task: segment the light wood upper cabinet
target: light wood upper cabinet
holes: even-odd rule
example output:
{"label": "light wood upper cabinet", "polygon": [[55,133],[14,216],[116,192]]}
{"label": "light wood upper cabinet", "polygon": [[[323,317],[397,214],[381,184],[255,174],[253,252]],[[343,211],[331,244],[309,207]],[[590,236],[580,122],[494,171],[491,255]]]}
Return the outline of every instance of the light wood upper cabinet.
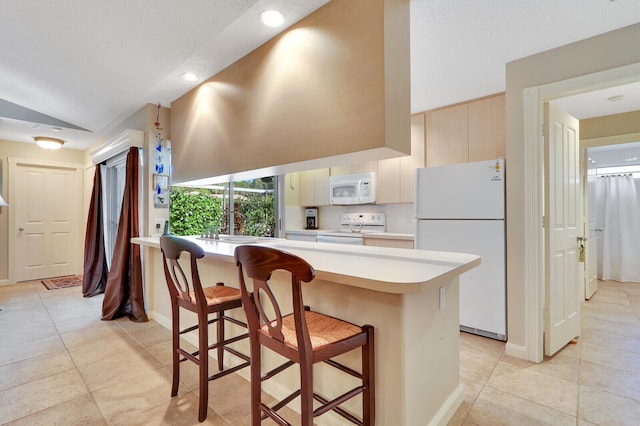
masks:
{"label": "light wood upper cabinet", "polygon": [[501,94],[427,112],[426,166],[429,167],[487,160],[506,156],[505,94]]}
{"label": "light wood upper cabinet", "polygon": [[438,166],[468,162],[469,158],[468,151],[468,104],[461,104],[427,112],[427,120],[426,124],[427,130],[426,164],[429,167]]}
{"label": "light wood upper cabinet", "polygon": [[371,161],[362,163],[345,165],[346,166],[335,166],[330,168],[330,176],[336,176],[352,174],[372,172],[377,172],[377,161]]}
{"label": "light wood upper cabinet", "polygon": [[378,160],[377,187],[378,193],[377,204],[402,203],[410,203],[414,201],[414,176],[416,168],[420,168],[425,166],[425,114],[421,113],[411,116],[411,155],[402,157],[382,160]]}
{"label": "light wood upper cabinet", "polygon": [[329,169],[327,168],[314,170],[304,171],[299,173],[300,177],[300,190],[299,205],[308,207],[309,206],[320,206],[329,205]]}
{"label": "light wood upper cabinet", "polygon": [[285,188],[285,206],[300,206],[300,172],[293,172],[285,175],[284,190]]}
{"label": "light wood upper cabinet", "polygon": [[506,147],[505,96],[501,95],[482,99],[469,103],[469,161],[471,162],[495,159],[501,157],[506,157]]}

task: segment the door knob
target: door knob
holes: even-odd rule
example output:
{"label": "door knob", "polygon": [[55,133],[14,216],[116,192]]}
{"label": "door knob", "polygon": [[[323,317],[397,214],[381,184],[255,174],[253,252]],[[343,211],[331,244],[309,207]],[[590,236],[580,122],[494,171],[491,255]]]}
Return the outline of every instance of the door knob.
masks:
{"label": "door knob", "polygon": [[23,231],[24,230],[24,226],[23,228],[22,226],[18,228],[19,231]]}

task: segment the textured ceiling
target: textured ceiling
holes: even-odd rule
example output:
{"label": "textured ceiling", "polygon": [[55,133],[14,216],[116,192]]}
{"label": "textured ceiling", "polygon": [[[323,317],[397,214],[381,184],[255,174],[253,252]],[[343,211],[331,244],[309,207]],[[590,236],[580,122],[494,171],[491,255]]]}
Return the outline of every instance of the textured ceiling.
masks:
{"label": "textured ceiling", "polygon": [[[192,71],[207,79],[279,32],[260,25],[257,17],[263,9],[274,7],[285,11],[288,26],[322,5],[328,0],[103,0],[1,0],[0,8],[0,139],[33,143],[32,136],[37,134],[61,137],[67,140],[66,148],[85,149],[101,135],[146,104],[160,102],[166,106],[196,85],[178,79],[181,72]],[[412,112],[419,112],[505,90],[505,63],[536,53],[638,22],[640,18],[640,0],[411,0],[411,64]],[[63,132],[51,133],[51,126],[61,127]]]}

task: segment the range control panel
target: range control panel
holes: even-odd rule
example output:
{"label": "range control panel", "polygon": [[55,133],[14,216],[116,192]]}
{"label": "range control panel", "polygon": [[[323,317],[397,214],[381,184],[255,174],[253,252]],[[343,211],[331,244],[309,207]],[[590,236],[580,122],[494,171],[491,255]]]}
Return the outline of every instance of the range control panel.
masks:
{"label": "range control panel", "polygon": [[386,232],[386,215],[383,213],[344,213],[341,217],[341,231],[362,232]]}

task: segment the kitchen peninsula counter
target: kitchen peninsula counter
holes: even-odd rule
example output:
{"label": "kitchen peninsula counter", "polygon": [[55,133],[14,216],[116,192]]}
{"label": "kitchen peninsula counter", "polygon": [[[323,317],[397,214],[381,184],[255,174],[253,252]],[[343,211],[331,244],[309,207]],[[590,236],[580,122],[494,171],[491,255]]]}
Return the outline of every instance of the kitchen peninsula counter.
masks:
{"label": "kitchen peninsula counter", "polygon": [[[354,246],[274,239],[257,241],[252,244],[270,246],[300,256],[316,269],[316,279],[303,287],[305,303],[315,310],[361,325],[370,324],[376,328],[376,425],[422,425],[447,423],[462,401],[462,388],[459,383],[459,344],[458,275],[480,264],[479,256],[468,254],[361,246]],[[135,238],[131,241],[144,247],[145,299],[148,315],[162,325],[170,329],[170,304],[163,271],[158,237]],[[237,243],[184,237],[201,245],[206,255],[198,265],[204,285],[212,285],[219,280],[232,287],[238,287],[237,270],[233,257]],[[353,382],[320,365],[315,376],[317,388],[330,396],[336,396]],[[275,377],[265,384],[265,390],[277,398],[287,395],[297,382],[296,373]],[[284,273],[276,272],[272,278],[272,285],[284,312],[290,310],[290,280]],[[328,414],[316,419],[316,424],[344,424],[340,417]],[[359,353],[352,353],[340,359],[359,371]],[[264,351],[263,371],[279,363],[277,357]],[[360,413],[359,399],[346,406],[354,412]],[[248,370],[239,373],[248,380]]]}

